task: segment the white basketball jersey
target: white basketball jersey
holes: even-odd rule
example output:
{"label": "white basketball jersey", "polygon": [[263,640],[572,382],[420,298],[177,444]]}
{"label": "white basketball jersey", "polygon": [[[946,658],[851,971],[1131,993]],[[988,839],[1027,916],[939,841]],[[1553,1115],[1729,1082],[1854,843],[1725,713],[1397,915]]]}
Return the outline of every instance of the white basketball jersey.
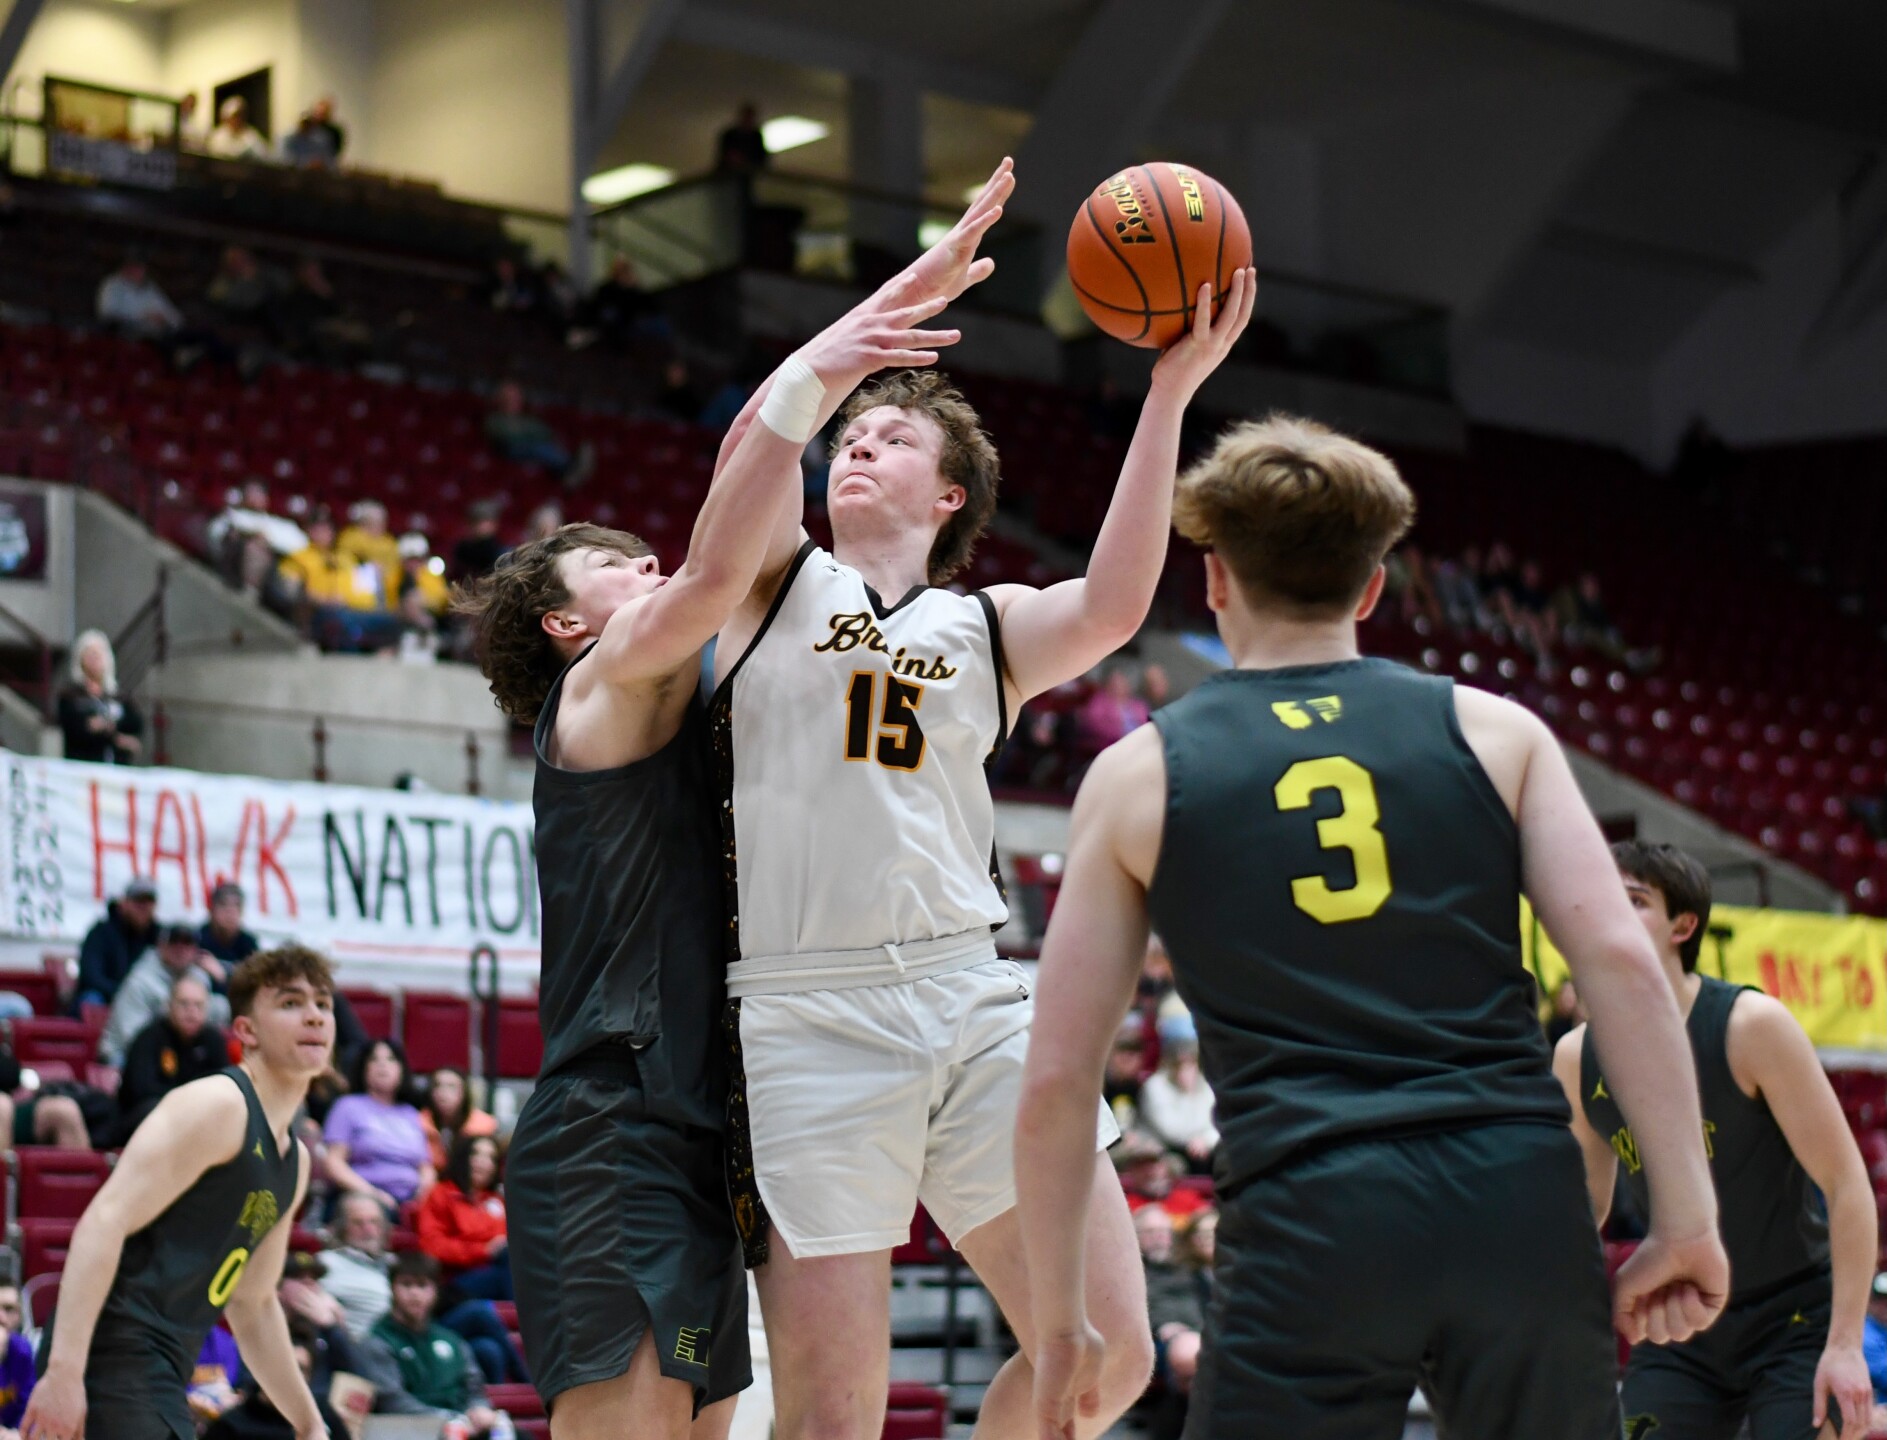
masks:
{"label": "white basketball jersey", "polygon": [[991,873],[995,828],[986,767],[1006,727],[999,631],[988,598],[926,588],[887,609],[857,572],[808,541],[802,548],[757,636],[717,686],[712,719],[732,821],[738,912],[732,919],[740,958],[855,950],[941,938],[1005,922],[1008,909]]}

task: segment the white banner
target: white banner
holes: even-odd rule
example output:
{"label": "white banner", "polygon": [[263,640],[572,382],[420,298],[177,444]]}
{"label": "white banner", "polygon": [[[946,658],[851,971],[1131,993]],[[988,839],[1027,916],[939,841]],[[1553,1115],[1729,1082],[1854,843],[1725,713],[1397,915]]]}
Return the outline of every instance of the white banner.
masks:
{"label": "white banner", "polygon": [[540,919],[535,877],[533,816],[529,804],[163,769],[103,766],[5,753],[4,835],[0,840],[0,936],[76,943],[135,874],[156,881],[161,920],[199,922],[207,913],[209,891],[225,880],[242,886],[247,899],[245,924],[267,940],[293,938],[342,960],[381,957],[427,965],[463,965],[473,946],[488,941],[506,962],[536,967]]}

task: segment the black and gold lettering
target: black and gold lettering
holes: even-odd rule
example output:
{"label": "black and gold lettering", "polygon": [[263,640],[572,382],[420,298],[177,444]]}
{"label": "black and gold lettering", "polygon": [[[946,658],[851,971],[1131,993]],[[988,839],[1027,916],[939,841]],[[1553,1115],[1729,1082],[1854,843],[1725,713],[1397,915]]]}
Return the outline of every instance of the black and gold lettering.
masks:
{"label": "black and gold lettering", "polygon": [[1123,172],[1111,178],[1104,187],[1105,192],[1115,203],[1120,217],[1114,224],[1117,239],[1124,244],[1157,243],[1157,238],[1150,226],[1130,180]]}

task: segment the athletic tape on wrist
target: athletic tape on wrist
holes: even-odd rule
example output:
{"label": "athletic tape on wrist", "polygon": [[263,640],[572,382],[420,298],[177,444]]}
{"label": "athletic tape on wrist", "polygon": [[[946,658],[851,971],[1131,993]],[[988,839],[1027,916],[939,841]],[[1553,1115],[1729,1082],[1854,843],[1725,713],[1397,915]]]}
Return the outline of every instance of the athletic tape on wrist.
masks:
{"label": "athletic tape on wrist", "polygon": [[785,359],[774,378],[770,390],[759,411],[759,419],[778,435],[803,445],[811,439],[818,429],[818,411],[825,395],[825,386],[810,366],[796,354]]}

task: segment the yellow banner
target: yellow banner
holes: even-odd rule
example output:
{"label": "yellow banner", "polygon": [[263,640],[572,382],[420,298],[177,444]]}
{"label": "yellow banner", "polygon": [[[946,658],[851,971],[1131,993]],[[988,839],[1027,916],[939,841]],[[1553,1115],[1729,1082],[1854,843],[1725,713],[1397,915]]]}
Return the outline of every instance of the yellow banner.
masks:
{"label": "yellow banner", "polygon": [[[1698,965],[1700,972],[1760,989],[1789,1006],[1817,1047],[1887,1050],[1887,921],[1872,918],[1719,905],[1713,910],[1710,926],[1728,930],[1728,935],[1706,935]],[[1567,964],[1523,902],[1523,949],[1544,997],[1552,997],[1569,974]]]}

